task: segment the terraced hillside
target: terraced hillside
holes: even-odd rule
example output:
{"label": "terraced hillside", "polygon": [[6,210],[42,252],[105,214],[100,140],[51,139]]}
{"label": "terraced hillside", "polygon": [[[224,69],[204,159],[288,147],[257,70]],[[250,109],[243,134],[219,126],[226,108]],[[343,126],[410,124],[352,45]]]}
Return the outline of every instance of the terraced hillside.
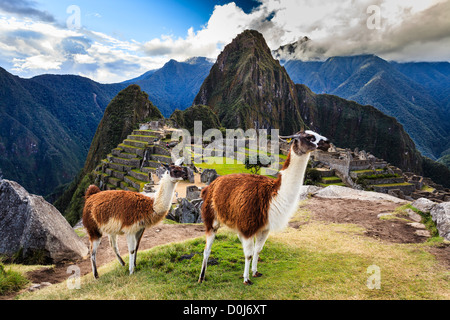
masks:
{"label": "terraced hillside", "polygon": [[134,130],[128,137],[108,154],[106,159],[101,160],[101,164],[96,167],[94,171],[96,184],[98,184],[102,190],[125,190],[137,192],[141,192],[145,184],[150,182],[151,178],[150,174],[155,173],[160,163],[171,163],[170,150],[164,146],[159,144],[162,138],[164,138],[164,132],[151,130]]}

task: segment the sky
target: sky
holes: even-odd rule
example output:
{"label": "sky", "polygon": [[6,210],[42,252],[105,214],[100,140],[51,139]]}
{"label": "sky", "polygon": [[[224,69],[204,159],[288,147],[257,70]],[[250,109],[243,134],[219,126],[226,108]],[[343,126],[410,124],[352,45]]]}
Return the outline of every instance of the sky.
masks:
{"label": "sky", "polygon": [[139,76],[149,70],[160,68],[171,59],[182,61],[195,56],[203,56],[214,60],[228,42],[245,29],[255,29],[263,34],[269,47],[273,50],[307,36],[310,40],[297,51],[283,57],[307,60],[322,60],[333,56],[363,54],[375,54],[387,60],[406,61],[450,61],[450,0],[242,0],[236,1],[188,0],[130,0],[124,1],[86,0],[0,0],[0,66],[14,74],[26,78],[46,73],[81,75],[103,83],[119,82]]}

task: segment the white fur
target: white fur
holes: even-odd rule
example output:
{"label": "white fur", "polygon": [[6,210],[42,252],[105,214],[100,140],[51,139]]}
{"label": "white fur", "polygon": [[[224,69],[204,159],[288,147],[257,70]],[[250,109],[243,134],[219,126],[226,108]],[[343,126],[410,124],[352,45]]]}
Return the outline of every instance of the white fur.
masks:
{"label": "white fur", "polygon": [[281,177],[281,185],[276,196],[272,200],[270,204],[268,218],[268,229],[271,231],[276,231],[284,229],[292,216],[296,211],[298,207],[298,202],[304,178],[304,174],[310,157],[310,153],[307,153],[301,156],[296,155],[295,152],[291,151],[291,156],[290,163],[287,169],[280,171]]}
{"label": "white fur", "polygon": [[310,130],[306,130],[305,133],[312,135],[315,137],[315,141],[311,141],[311,143],[315,144],[317,148],[319,142],[322,140],[327,141],[325,140],[329,140],[328,139],[320,135],[315,132]]}
{"label": "white fur", "polygon": [[160,185],[155,195],[154,201],[153,208],[156,214],[163,214],[169,210],[172,203],[173,198],[176,185],[180,179],[175,179],[171,177],[168,171],[163,175],[160,181]]}

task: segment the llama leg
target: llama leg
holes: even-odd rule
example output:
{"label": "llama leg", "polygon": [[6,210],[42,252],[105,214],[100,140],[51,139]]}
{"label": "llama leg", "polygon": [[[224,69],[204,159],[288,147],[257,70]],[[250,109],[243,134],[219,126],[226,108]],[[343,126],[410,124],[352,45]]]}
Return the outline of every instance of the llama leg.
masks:
{"label": "llama leg", "polygon": [[254,241],[253,237],[249,238],[246,238],[239,234],[239,238],[243,246],[243,248],[245,259],[245,265],[243,277],[244,279],[244,284],[248,285],[252,285],[253,284],[249,279],[249,274],[250,264],[252,259],[252,255],[254,251]]}
{"label": "llama leg", "polygon": [[134,265],[136,266],[137,253],[140,242],[145,229],[141,229],[143,230],[138,231],[135,236],[136,240],[135,254],[134,257]]}
{"label": "llama leg", "polygon": [[113,250],[114,251],[119,262],[122,266],[125,266],[125,263],[121,257],[117,246],[117,236],[116,234],[112,234],[110,235],[109,236],[110,244]]}
{"label": "llama leg", "polygon": [[205,279],[205,275],[207,264],[211,250],[212,245],[215,238],[215,234],[216,234],[215,230],[210,230],[210,231],[206,233],[206,244],[204,252],[204,256],[202,266],[201,273],[198,282],[200,283]]}
{"label": "llama leg", "polygon": [[129,254],[129,271],[130,275],[133,274],[135,266],[134,264],[135,260],[136,248],[136,239],[135,234],[127,234],[126,237],[128,246]]}
{"label": "llama leg", "polygon": [[257,271],[257,266],[259,255],[260,251],[261,252],[267,238],[269,234],[269,230],[265,230],[258,233],[255,238],[255,244],[253,256],[252,267],[252,271],[253,277],[259,277],[263,275]]}
{"label": "llama leg", "polygon": [[98,247],[101,241],[101,238],[97,238],[95,239],[91,239],[90,243],[91,245],[91,262],[94,278],[98,279],[98,274],[96,264],[96,255]]}

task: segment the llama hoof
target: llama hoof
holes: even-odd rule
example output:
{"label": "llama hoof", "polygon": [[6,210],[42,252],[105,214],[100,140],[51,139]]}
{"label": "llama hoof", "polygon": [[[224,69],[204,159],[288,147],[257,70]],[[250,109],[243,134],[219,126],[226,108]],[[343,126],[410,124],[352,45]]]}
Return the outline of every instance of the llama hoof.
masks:
{"label": "llama hoof", "polygon": [[253,274],[253,277],[261,277],[263,274],[259,272],[255,272],[257,273]]}
{"label": "llama hoof", "polygon": [[205,279],[206,278],[199,278],[198,283],[202,283]]}
{"label": "llama hoof", "polygon": [[249,280],[245,281],[244,280],[244,285],[253,285],[253,282]]}
{"label": "llama hoof", "polygon": [[93,274],[94,278],[94,279],[98,279],[99,277],[98,273],[96,272]]}

